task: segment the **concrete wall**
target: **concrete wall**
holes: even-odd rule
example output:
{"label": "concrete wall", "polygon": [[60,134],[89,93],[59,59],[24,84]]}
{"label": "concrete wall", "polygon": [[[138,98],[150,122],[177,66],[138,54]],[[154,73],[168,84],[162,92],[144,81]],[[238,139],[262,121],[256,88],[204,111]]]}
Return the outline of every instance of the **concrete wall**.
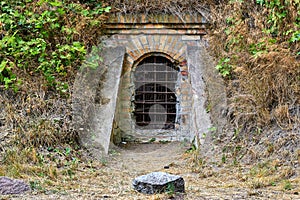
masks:
{"label": "concrete wall", "polygon": [[114,111],[116,107],[117,99],[123,61],[125,51],[123,47],[119,47],[111,48],[107,47],[104,49],[96,48],[89,56],[79,72],[77,76],[74,84],[72,100],[74,128],[78,130],[82,145],[90,149],[93,155],[97,157],[102,157],[102,155],[108,153],[110,138],[114,116]]}

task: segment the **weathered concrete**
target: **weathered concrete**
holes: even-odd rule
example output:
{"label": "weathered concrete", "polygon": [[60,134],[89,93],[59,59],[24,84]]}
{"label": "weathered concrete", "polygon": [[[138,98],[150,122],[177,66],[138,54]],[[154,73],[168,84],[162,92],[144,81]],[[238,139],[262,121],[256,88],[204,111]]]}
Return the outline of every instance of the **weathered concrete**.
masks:
{"label": "weathered concrete", "polygon": [[[199,142],[203,144],[205,137],[210,133],[210,129],[212,126],[209,113],[208,114],[207,109],[205,106],[205,102],[207,101],[207,97],[206,88],[203,77],[204,76],[203,72],[204,68],[210,67],[205,63],[203,63],[203,56],[199,52],[202,47],[200,46],[190,47],[190,45],[187,49],[189,67],[189,69],[191,76],[191,81],[193,96],[192,109],[191,118],[192,116],[191,124],[192,130],[196,131],[194,134]],[[198,146],[198,141],[194,143]]]}
{"label": "weathered concrete", "polygon": [[227,112],[227,102],[226,89],[224,81],[219,73],[215,67],[217,63],[216,62],[213,57],[211,57],[204,46],[201,46],[197,51],[197,55],[200,55],[201,59],[198,59],[199,65],[201,69],[203,75],[202,77],[205,84],[205,91],[207,96],[207,100],[206,105],[208,113],[209,112],[213,127],[215,127],[217,132],[221,133],[227,122],[226,116]]}
{"label": "weathered concrete", "polygon": [[[109,146],[112,127],[114,116],[114,112],[116,105],[120,79],[125,51],[123,47],[117,47],[115,48],[105,48],[101,51],[97,49],[92,53],[83,66],[76,79],[74,85],[73,99],[74,125],[80,133],[81,143],[86,147],[92,151],[94,155],[103,153],[107,154]],[[92,68],[93,65],[96,68]]]}
{"label": "weathered concrete", "polygon": [[176,193],[177,192],[183,193],[185,190],[185,185],[184,180],[181,176],[169,174],[164,172],[154,172],[149,174],[140,176],[134,179],[132,183],[135,190],[142,193],[147,194],[152,194],[168,192]]}
{"label": "weathered concrete", "polygon": [[226,114],[227,116],[227,102],[226,89],[224,81],[219,73],[215,68],[216,62],[208,53],[205,48],[198,48],[198,55],[201,55],[201,59],[199,61],[199,66],[203,66],[202,73],[203,71],[203,78],[205,85],[205,89],[207,97],[206,108],[209,113],[212,124],[212,128],[209,134],[207,134],[205,138],[201,139],[201,151],[203,156],[207,157],[211,157],[214,153],[215,146],[214,148],[213,138],[219,138],[221,134],[224,134],[224,129],[226,125],[227,121]]}

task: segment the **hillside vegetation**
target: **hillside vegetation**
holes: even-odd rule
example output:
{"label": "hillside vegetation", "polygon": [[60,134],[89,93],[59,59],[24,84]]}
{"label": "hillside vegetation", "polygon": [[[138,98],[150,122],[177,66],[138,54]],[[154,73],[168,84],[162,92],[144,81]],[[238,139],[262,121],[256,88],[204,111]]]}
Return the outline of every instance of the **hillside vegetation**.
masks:
{"label": "hillside vegetation", "polygon": [[[95,1],[26,0],[1,0],[0,5],[0,120],[0,146],[1,156],[0,175],[14,176],[33,175],[43,175],[56,176],[56,166],[67,166],[67,170],[78,162],[77,153],[72,149],[78,149],[76,130],[71,129],[71,102],[72,86],[76,73],[85,57],[92,47],[98,44],[101,33],[101,25],[106,18],[105,14],[109,12],[110,7],[103,3]],[[52,153],[50,157],[44,157],[43,151]],[[71,173],[66,171],[62,173]]]}
{"label": "hillside vegetation", "polygon": [[[101,1],[93,0],[0,0],[0,156],[1,160],[0,175],[15,177],[49,177],[53,180],[62,175],[72,177],[83,152],[77,141],[77,132],[71,128],[72,121],[71,106],[72,86],[77,71],[92,47],[99,44],[103,24],[110,12],[158,14],[165,13],[181,16],[185,13],[200,13],[206,16],[210,23],[208,34],[205,39],[209,41],[209,50],[218,62],[216,67],[226,82],[228,101],[228,126],[233,135],[226,139],[227,132],[222,134],[230,146],[225,150],[230,152],[237,163],[243,154],[241,150],[251,145],[256,145],[263,149],[265,158],[287,147],[291,164],[300,159],[299,141],[300,119],[300,0],[257,0],[253,1],[233,0],[228,1],[216,0],[203,1],[187,0],[164,1],[150,0]],[[260,144],[263,137],[273,137],[264,144]],[[32,181],[32,187],[39,188],[39,182]],[[256,161],[260,160],[260,153],[252,157]],[[292,164],[296,169],[300,165]],[[226,155],[221,160],[226,162]],[[279,158],[284,158],[285,153]]]}
{"label": "hillside vegetation", "polygon": [[299,126],[300,84],[300,1],[285,1],[275,0],[271,1],[259,0],[255,1],[232,1],[225,5],[222,4],[214,8],[212,14],[213,21],[212,22],[213,31],[210,35],[212,49],[219,61],[217,67],[228,83],[228,97],[230,101],[229,110],[229,116],[231,121],[239,131],[244,130],[247,132],[257,132],[264,127],[276,124],[282,128],[287,129],[295,129]]}

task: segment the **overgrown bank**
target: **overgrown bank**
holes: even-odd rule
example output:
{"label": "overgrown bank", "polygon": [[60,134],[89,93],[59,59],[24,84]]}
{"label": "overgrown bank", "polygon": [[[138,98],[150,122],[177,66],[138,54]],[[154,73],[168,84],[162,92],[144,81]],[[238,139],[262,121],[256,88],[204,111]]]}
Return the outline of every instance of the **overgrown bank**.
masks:
{"label": "overgrown bank", "polygon": [[270,1],[259,0],[255,1],[223,1],[211,8],[211,31],[208,36],[211,52],[219,61],[216,67],[224,78],[227,84],[228,110],[227,115],[231,130],[219,137],[219,143],[222,147],[221,154],[223,159],[231,157],[233,162],[243,160],[248,163],[265,160],[278,159],[282,162],[297,168],[299,167],[300,145],[300,48],[300,3],[296,1]]}
{"label": "overgrown bank", "polygon": [[102,23],[107,18],[105,14],[109,12],[110,7],[101,2],[93,1],[82,1],[36,0],[8,1],[2,0],[0,4],[0,107],[0,153],[1,157],[0,174],[15,177],[25,176],[48,177],[55,179],[63,174],[72,176],[72,168],[78,164],[79,156],[76,130],[72,129],[71,101],[72,87],[77,71],[84,60],[86,54],[90,51],[92,47],[98,44],[102,29]]}
{"label": "overgrown bank", "polygon": [[284,129],[292,129],[296,130],[299,123],[300,69],[299,65],[300,55],[300,34],[299,30],[300,26],[300,3],[297,1],[271,1],[257,0],[256,2],[250,1],[232,1],[226,4],[221,4],[213,9],[212,16],[212,23],[213,31],[210,35],[210,40],[211,48],[215,55],[219,60],[217,67],[228,83],[228,97],[230,102],[228,115],[238,132],[242,131],[251,132],[258,132],[264,127],[273,125],[277,125]]}

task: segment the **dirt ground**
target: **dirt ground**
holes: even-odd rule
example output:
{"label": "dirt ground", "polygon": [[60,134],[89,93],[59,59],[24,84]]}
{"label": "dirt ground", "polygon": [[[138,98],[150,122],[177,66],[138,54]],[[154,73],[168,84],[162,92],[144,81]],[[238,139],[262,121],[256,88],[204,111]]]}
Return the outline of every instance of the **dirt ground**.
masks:
{"label": "dirt ground", "polygon": [[[58,180],[51,186],[42,191],[32,191],[24,195],[4,196],[0,197],[2,199],[62,199],[66,200],[91,199],[142,200],[147,199],[151,200],[168,199],[186,200],[221,199],[300,199],[300,185],[298,176],[291,180],[292,187],[287,190],[283,189],[284,187],[281,183],[264,187],[254,187],[248,177],[250,166],[223,166],[219,165],[203,167],[196,167],[194,161],[197,154],[193,152],[186,153],[190,146],[184,143],[173,142],[165,144],[159,143],[125,145],[111,150],[110,156],[100,162],[86,163],[82,163],[72,179],[66,179]],[[132,181],[135,177],[155,171],[162,171],[182,176],[185,181],[185,186],[186,192],[183,194],[165,194],[147,195],[141,194],[133,190],[132,185]]]}

